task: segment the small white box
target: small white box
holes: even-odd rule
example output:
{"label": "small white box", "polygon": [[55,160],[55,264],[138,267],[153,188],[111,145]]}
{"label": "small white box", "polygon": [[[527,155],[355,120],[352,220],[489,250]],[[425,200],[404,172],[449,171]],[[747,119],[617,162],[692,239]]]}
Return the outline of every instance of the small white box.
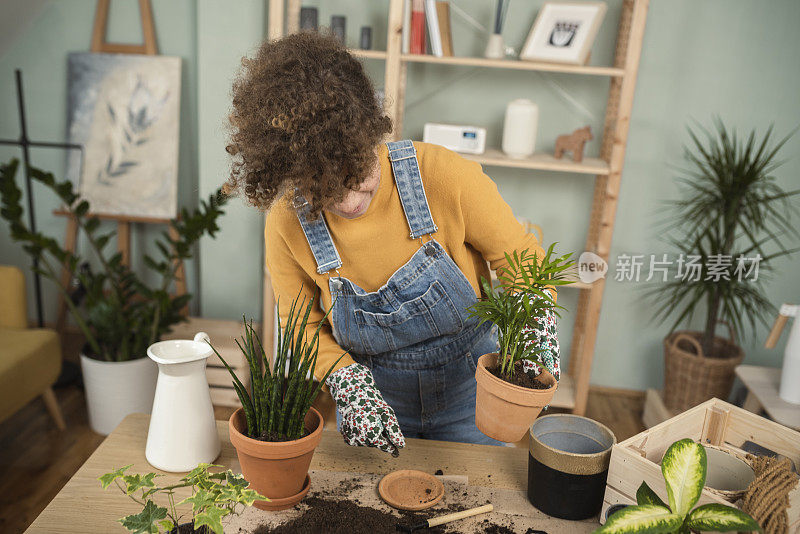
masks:
{"label": "small white box", "polygon": [[423,142],[437,144],[454,151],[473,154],[482,154],[485,150],[486,129],[473,126],[454,125],[434,123],[427,123],[424,125]]}

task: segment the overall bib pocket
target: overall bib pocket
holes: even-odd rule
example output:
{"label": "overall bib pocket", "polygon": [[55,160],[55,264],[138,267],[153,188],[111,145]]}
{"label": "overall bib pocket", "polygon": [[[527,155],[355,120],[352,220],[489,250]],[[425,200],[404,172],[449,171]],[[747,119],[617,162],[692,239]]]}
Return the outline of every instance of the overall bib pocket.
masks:
{"label": "overall bib pocket", "polygon": [[435,279],[421,296],[403,302],[398,309],[385,313],[375,313],[356,308],[354,312],[355,320],[359,332],[359,336],[366,354],[375,355],[400,349],[436,337],[459,333],[463,326],[461,315],[439,281]]}

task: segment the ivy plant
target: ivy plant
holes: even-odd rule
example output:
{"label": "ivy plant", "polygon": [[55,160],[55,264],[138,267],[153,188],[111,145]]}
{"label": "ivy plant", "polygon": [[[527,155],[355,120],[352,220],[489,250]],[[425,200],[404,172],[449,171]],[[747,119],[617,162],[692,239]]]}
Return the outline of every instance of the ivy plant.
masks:
{"label": "ivy plant", "polygon": [[611,515],[603,526],[593,534],[610,534],[625,533],[648,534],[673,533],[684,534],[695,532],[761,531],[759,524],[748,514],[735,508],[717,503],[707,504],[694,508],[700,497],[705,483],[707,471],[707,461],[705,447],[687,438],[673,443],[664,454],[661,464],[661,468],[666,486],[669,504],[664,503],[646,483],[642,482],[637,492],[637,505],[627,507]]}
{"label": "ivy plant", "polygon": [[[178,483],[165,486],[157,486],[155,478],[163,476],[155,473],[139,474],[126,474],[131,464],[105,474],[98,478],[104,490],[112,484],[142,507],[141,512],[123,517],[119,521],[127,530],[136,534],[154,534],[177,531],[184,519],[193,526],[194,532],[205,533],[223,534],[222,518],[232,514],[237,515],[257,500],[270,500],[249,488],[249,482],[240,475],[235,474],[230,470],[214,473],[209,473],[209,468],[217,468],[222,466],[202,463],[181,479]],[[176,489],[192,487],[192,495],[176,503],[175,498]],[[177,512],[177,507],[185,504],[192,504],[191,516],[187,517]],[[156,504],[153,498],[161,495],[166,496],[167,507]]]}
{"label": "ivy plant", "polygon": [[[15,180],[19,162],[15,159],[7,164],[0,164],[0,216],[8,222],[13,240],[22,244],[23,249],[32,257],[38,259],[39,274],[53,281],[64,298],[69,311],[86,339],[88,356],[105,361],[124,361],[145,357],[147,347],[169,332],[174,324],[184,320],[183,310],[191,298],[189,294],[174,296],[169,291],[177,277],[179,264],[191,257],[193,248],[203,235],[214,236],[219,229],[217,221],[228,198],[219,191],[213,194],[195,210],[182,209],[178,218],[169,222],[172,232],[163,231],[155,243],[160,255],[155,257],[145,254],[143,260],[147,276],[140,276],[124,263],[121,252],[109,253],[106,247],[117,231],[101,233],[101,220],[92,216],[89,203],[79,197],[70,181],[57,181],[52,174],[33,168],[30,176],[53,192],[72,216],[85,237],[94,258],[92,262],[76,253],[65,250],[57,240],[27,226],[23,219],[22,193]],[[59,272],[62,264],[72,273],[77,285],[62,285]]]}
{"label": "ivy plant", "polygon": [[212,345],[214,351],[229,371],[246,418],[248,436],[255,439],[283,438],[293,440],[301,438],[305,429],[303,425],[305,417],[318,393],[335,366],[346,352],[330,366],[315,386],[312,374],[316,366],[319,346],[319,333],[332,309],[328,309],[324,316],[318,323],[310,340],[305,337],[310,315],[316,301],[313,297],[307,302],[298,295],[292,302],[285,326],[281,326],[280,316],[277,325],[277,350],[273,363],[269,360],[257,334],[250,323],[245,321],[245,336],[236,342],[249,364],[252,388],[251,394],[222,356]]}
{"label": "ivy plant", "polygon": [[499,284],[497,288],[484,278],[481,279],[484,296],[468,309],[470,316],[479,318],[481,324],[487,321],[497,325],[500,350],[499,366],[502,376],[507,380],[511,380],[515,364],[523,360],[531,360],[542,366],[535,332],[529,327],[550,310],[560,317],[559,310],[565,309],[556,303],[550,290],[574,282],[567,279],[569,269],[576,265],[571,259],[571,253],[556,257],[553,243],[540,259],[537,254],[526,249],[521,252],[505,253],[506,265],[497,270]]}

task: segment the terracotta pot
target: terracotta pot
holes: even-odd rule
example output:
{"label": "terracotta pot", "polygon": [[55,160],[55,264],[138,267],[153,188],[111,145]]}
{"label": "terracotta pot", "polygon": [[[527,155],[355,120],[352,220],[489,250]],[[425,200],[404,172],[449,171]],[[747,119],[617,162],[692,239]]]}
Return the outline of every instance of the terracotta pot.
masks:
{"label": "terracotta pot", "polygon": [[530,389],[511,384],[495,376],[486,369],[497,366],[498,353],[485,354],[479,358],[475,376],[477,381],[476,410],[475,418],[478,429],[486,435],[502,442],[515,442],[522,439],[543,408],[550,403],[557,388],[557,381],[546,369],[539,378],[546,383],[550,383],[551,387],[544,389]]}
{"label": "terracotta pot", "polygon": [[323,425],[323,419],[320,413],[312,407],[305,418],[305,426],[310,433],[301,439],[283,442],[269,442],[253,439],[245,435],[247,424],[242,407],[233,413],[229,421],[229,433],[231,442],[236,450],[244,478],[250,482],[252,488],[272,501],[256,501],[253,506],[265,510],[281,510],[293,507],[307,494],[310,484],[307,474],[314,451],[321,441]]}

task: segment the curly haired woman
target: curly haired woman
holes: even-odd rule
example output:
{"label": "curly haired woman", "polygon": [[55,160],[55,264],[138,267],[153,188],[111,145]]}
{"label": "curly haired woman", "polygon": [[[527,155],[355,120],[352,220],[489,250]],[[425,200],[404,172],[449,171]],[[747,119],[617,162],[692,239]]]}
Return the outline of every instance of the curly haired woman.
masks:
{"label": "curly haired woman", "polygon": [[[361,64],[331,37],[307,31],[263,44],[252,59],[244,59],[242,71],[233,86],[232,135],[227,151],[235,158],[228,188],[237,189],[256,207],[269,211],[265,227],[266,261],[283,318],[288,314],[288,304],[300,289],[327,309],[334,302],[330,325],[324,326],[319,345],[318,370],[326,370],[344,350],[350,351],[326,381],[337,404],[340,430],[348,444],[373,446],[394,454],[404,445],[404,436],[454,441],[498,444],[478,431],[474,423],[476,358],[497,350],[497,336],[488,323],[481,325],[465,311],[480,295],[479,279],[505,264],[504,252],[527,249],[543,253],[533,234],[527,234],[480,165],[437,145],[407,141],[383,143],[392,127]],[[557,365],[557,339],[546,341]],[[324,316],[320,308],[311,319],[318,322]]]}

